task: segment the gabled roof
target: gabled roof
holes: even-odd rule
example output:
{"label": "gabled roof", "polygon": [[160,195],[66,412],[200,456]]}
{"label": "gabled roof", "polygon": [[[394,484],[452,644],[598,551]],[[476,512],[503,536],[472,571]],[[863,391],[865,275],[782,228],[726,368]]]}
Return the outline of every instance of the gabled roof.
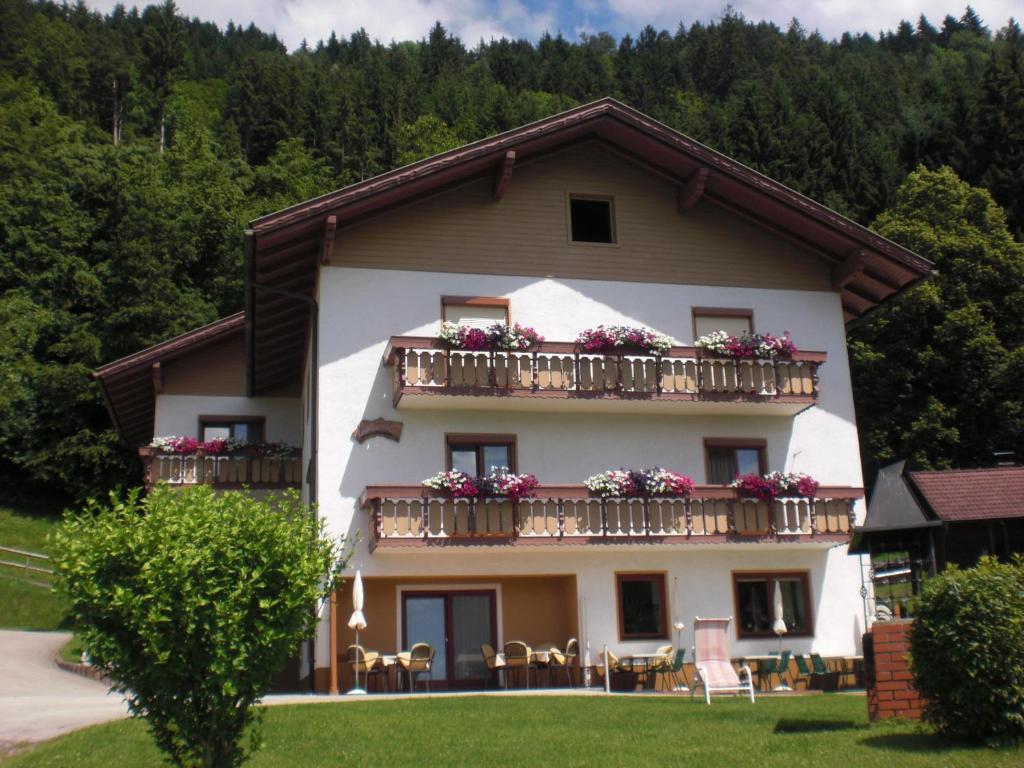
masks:
{"label": "gabled roof", "polygon": [[1014,466],[978,469],[909,472],[907,476],[933,515],[940,520],[952,522],[1016,518],[1024,517],[1024,467]]}
{"label": "gabled roof", "polygon": [[596,139],[605,142],[679,187],[681,210],[700,198],[734,212],[803,246],[833,266],[833,286],[840,291],[846,320],[854,320],[930,272],[930,262],[824,206],[613,99],[606,98],[421,161],[252,221],[247,237],[247,318],[248,386],[251,392],[299,382],[309,333],[308,308],[297,296],[313,296],[318,258],[329,256],[335,231],[379,213],[451,188],[474,178],[494,176],[497,197],[513,169],[577,142]]}
{"label": "gabled roof", "polygon": [[243,334],[245,321],[244,313],[239,312],[105,365],[94,372],[119,435],[129,446],[136,447],[146,444],[152,439],[155,410],[155,395],[161,381],[158,365],[191,353],[202,348]]}

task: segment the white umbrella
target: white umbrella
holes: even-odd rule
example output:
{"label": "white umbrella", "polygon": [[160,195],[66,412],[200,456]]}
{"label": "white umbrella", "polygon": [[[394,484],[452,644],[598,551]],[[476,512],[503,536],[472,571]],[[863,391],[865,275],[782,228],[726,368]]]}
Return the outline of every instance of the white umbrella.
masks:
{"label": "white umbrella", "polygon": [[[780,582],[776,579],[774,594],[774,610],[775,620],[772,627],[779,639],[779,646],[780,658],[782,654],[782,636],[786,634],[788,630],[784,618],[784,604]],[[791,690],[789,686],[785,684],[783,676],[785,671],[780,666],[779,671],[779,685],[773,690],[780,691],[786,691]]]}
{"label": "white umbrella", "polygon": [[[356,645],[359,646],[359,631],[366,628],[367,624],[363,611],[364,601],[364,589],[360,570],[357,570],[353,585],[352,597],[353,601],[353,612],[348,622],[348,626],[356,631]],[[359,688],[358,673],[358,665],[355,666],[355,687],[351,690],[347,692],[350,694],[365,694],[366,690]]]}

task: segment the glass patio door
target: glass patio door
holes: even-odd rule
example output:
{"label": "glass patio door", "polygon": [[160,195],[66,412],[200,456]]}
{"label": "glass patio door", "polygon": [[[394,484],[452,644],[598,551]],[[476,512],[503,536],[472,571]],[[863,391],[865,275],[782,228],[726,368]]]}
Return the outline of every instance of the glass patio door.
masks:
{"label": "glass patio door", "polygon": [[471,591],[407,592],[403,594],[403,649],[409,650],[417,642],[429,643],[435,650],[431,681],[432,686],[454,688],[470,688],[482,685],[488,673],[479,648],[484,642],[496,646],[496,600],[494,590],[475,590]]}

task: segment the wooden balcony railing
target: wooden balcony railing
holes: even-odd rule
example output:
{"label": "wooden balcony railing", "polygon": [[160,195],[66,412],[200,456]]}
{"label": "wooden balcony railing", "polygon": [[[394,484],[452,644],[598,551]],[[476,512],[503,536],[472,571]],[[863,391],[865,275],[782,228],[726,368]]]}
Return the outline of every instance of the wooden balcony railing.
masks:
{"label": "wooden balcony railing", "polygon": [[513,502],[498,498],[477,500],[455,499],[417,485],[367,486],[360,502],[371,513],[372,547],[428,544],[515,543],[519,544],[628,542],[775,541],[848,541],[854,524],[853,504],[864,495],[861,488],[821,487],[816,498],[780,498],[771,503],[738,497],[736,490],[727,486],[698,486],[690,498],[638,498],[622,499],[593,497],[583,485],[541,485],[535,498]]}
{"label": "wooden balcony railing", "polygon": [[291,456],[281,459],[250,456],[212,455],[179,455],[158,453],[149,448],[141,448],[140,453],[144,467],[144,481],[147,489],[160,482],[178,486],[205,484],[227,487],[275,488],[300,487],[302,479],[300,452],[296,451]]}
{"label": "wooden balcony railing", "polygon": [[818,367],[827,360],[825,352],[801,352],[786,360],[734,359],[708,357],[695,347],[674,347],[663,356],[637,352],[597,353],[581,352],[573,342],[544,342],[525,352],[498,351],[476,352],[453,349],[434,337],[391,337],[383,363],[394,368],[394,401],[396,406],[404,395],[482,395],[522,397],[745,401],[810,405],[818,400]]}

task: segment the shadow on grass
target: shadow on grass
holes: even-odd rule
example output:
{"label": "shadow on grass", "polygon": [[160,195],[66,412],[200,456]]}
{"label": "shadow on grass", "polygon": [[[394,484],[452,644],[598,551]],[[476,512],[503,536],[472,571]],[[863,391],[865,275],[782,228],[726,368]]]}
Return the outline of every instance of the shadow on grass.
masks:
{"label": "shadow on grass", "polygon": [[860,729],[868,727],[849,720],[801,719],[780,719],[776,724],[773,732],[777,734],[794,733],[804,733],[827,732]]}
{"label": "shadow on grass", "polygon": [[939,753],[951,750],[969,750],[990,751],[989,747],[979,742],[953,739],[922,730],[912,733],[889,734],[870,736],[861,740],[862,744],[876,749],[923,753]]}

